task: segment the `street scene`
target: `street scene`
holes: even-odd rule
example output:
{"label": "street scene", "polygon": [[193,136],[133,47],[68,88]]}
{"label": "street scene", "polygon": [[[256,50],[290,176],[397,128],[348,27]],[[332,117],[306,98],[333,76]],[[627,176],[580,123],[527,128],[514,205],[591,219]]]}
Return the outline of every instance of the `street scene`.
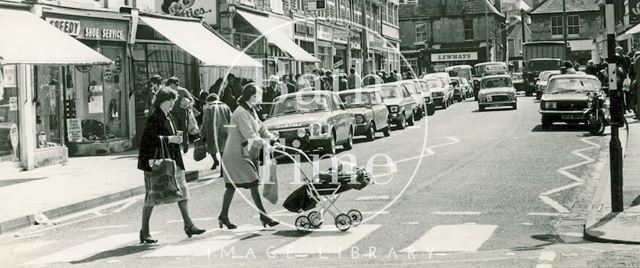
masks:
{"label": "street scene", "polygon": [[636,0],[462,0],[166,1],[0,1],[1,40],[0,45],[0,239],[0,267],[502,267],[640,267],[640,70],[640,41],[640,2]]}

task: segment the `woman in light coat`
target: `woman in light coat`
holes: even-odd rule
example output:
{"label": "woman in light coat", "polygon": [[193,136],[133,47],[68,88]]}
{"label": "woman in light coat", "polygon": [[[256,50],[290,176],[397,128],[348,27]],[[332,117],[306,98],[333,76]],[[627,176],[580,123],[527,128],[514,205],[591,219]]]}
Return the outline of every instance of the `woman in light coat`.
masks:
{"label": "woman in light coat", "polygon": [[258,188],[259,182],[259,172],[258,174],[260,150],[262,148],[269,150],[270,140],[274,140],[277,138],[267,130],[263,125],[254,109],[259,100],[259,95],[258,88],[253,82],[244,86],[241,96],[238,99],[238,106],[231,116],[231,124],[224,150],[224,154],[222,158],[222,165],[224,168],[224,178],[226,190],[224,195],[222,209],[218,218],[221,229],[225,225],[228,229],[234,229],[237,227],[228,220],[228,211],[236,189],[237,188],[251,189],[251,195],[256,207],[260,213],[260,218],[262,225],[271,227],[279,224],[268,216],[265,211]]}

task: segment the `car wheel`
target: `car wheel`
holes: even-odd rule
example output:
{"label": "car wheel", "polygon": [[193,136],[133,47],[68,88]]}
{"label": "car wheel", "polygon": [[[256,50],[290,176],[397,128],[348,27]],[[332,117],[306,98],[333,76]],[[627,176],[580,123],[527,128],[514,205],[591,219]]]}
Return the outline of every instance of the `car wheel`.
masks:
{"label": "car wheel", "polygon": [[515,104],[513,104],[512,107],[514,110],[517,110],[517,103]]}
{"label": "car wheel", "polygon": [[335,132],[333,132],[331,137],[330,138],[329,144],[328,144],[324,147],[323,148],[324,153],[327,154],[331,155],[335,155],[337,151],[336,148],[336,137]]}
{"label": "car wheel", "polygon": [[421,117],[420,116],[422,113],[423,112],[419,109],[418,108],[414,114],[413,112],[413,118],[415,118],[415,120],[420,120]]}
{"label": "car wheel", "polygon": [[389,137],[391,133],[390,132],[390,126],[388,123],[387,125],[383,130],[383,132],[382,130],[384,136],[387,137]]}
{"label": "car wheel", "polygon": [[375,140],[375,132],[376,130],[375,125],[372,121],[370,125],[370,126],[367,132],[367,139],[368,141],[372,141]]}
{"label": "car wheel", "polygon": [[348,139],[346,143],[342,145],[345,150],[351,150],[353,147],[353,131],[351,130],[350,129]]}
{"label": "car wheel", "polygon": [[407,124],[410,126],[414,126],[415,122],[414,124],[414,119],[413,115],[407,120]]}
{"label": "car wheel", "polygon": [[533,92],[531,91],[526,91],[525,94],[527,96],[532,96],[533,94]]}
{"label": "car wheel", "polygon": [[545,130],[550,130],[552,127],[553,121],[547,117],[543,116],[542,119],[542,129]]}
{"label": "car wheel", "polygon": [[479,105],[479,111],[482,111],[480,112],[485,111],[485,106],[483,105]]}
{"label": "car wheel", "polygon": [[427,108],[427,115],[430,116],[434,114],[435,112],[435,107],[431,108]]}
{"label": "car wheel", "polygon": [[447,109],[448,107],[448,100],[446,101],[443,100],[443,109]]}
{"label": "car wheel", "polygon": [[399,118],[398,123],[397,125],[399,129],[405,129],[406,125],[406,119],[404,113],[400,116],[400,120]]}

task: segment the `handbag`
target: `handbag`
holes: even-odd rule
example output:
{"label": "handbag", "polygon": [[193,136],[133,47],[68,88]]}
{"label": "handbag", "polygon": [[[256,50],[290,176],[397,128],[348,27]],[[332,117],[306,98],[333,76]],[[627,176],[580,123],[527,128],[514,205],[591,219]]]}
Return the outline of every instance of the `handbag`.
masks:
{"label": "handbag", "polygon": [[194,143],[194,152],[193,156],[195,161],[200,161],[206,158],[207,152],[207,144],[201,139],[197,139]]}
{"label": "handbag", "polygon": [[278,184],[276,171],[277,163],[274,159],[268,166],[269,167],[269,171],[267,174],[263,188],[263,197],[267,200],[273,204],[276,204],[278,200]]}
{"label": "handbag", "polygon": [[194,135],[200,133],[200,128],[199,130],[198,124],[193,111],[192,108],[187,108],[188,119],[187,124],[188,122],[188,130],[189,134]]}
{"label": "handbag", "polygon": [[162,137],[160,138],[161,148],[160,147],[161,154],[160,158],[157,157],[158,151],[157,148],[154,160],[152,160],[150,181],[151,187],[149,194],[157,204],[176,202],[173,201],[183,197],[183,193],[177,183],[176,178],[178,170],[175,161],[169,157],[169,153],[168,146]]}

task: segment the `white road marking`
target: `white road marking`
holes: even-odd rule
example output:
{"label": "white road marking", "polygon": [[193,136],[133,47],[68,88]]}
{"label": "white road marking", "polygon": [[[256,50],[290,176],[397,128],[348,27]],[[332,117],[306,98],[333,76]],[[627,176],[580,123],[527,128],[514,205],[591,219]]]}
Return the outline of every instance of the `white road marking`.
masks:
{"label": "white road marking", "polygon": [[432,215],[478,215],[482,214],[481,212],[463,211],[455,211],[441,212],[437,211],[435,212],[431,212]]}
{"label": "white road marking", "polygon": [[408,247],[400,251],[402,252],[473,252],[478,250],[485,241],[489,239],[497,227],[497,225],[466,225],[439,225],[431,229],[420,238]]}
{"label": "white road marking", "polygon": [[421,223],[417,222],[407,222],[402,224],[409,225],[418,225]]}
{"label": "white road marking", "polygon": [[558,213],[554,213],[538,212],[530,212],[532,213],[528,213],[527,215],[532,216],[559,216],[562,214]]}
{"label": "white road marking", "polygon": [[125,228],[131,226],[129,225],[111,225],[109,226],[104,226],[94,227],[82,229],[82,231],[93,231],[97,230],[110,229]]}
{"label": "white road marking", "polygon": [[130,200],[122,206],[116,210],[115,210],[110,214],[116,214],[121,212],[133,205],[139,201],[143,200],[144,198],[144,196],[141,196],[137,198],[134,198]]}
{"label": "white road marking", "polygon": [[539,264],[534,268],[551,268],[554,267],[550,264]]}
{"label": "white road marking", "polygon": [[556,210],[560,213],[570,213],[570,211],[566,208],[560,204],[556,201],[548,197],[549,196],[540,195],[539,198],[544,202]]}
{"label": "white road marking", "polygon": [[582,238],[583,236],[583,234],[582,233],[572,232],[568,232],[566,233],[561,233],[562,236],[566,236]]}
{"label": "white road marking", "polygon": [[553,261],[557,256],[555,252],[551,251],[542,251],[539,257],[539,261]]}
{"label": "white road marking", "polygon": [[[117,247],[138,240],[138,233],[127,233],[125,234],[114,235],[91,241],[68,248],[36,259],[23,264],[24,265],[38,265],[56,263],[60,263],[76,261],[91,255],[113,249]],[[156,234],[160,232],[154,232],[151,234]]]}
{"label": "white road marking", "polygon": [[203,241],[181,245],[176,245],[166,246],[153,251],[150,253],[142,256],[143,258],[166,257],[210,256],[211,254],[239,241],[241,240],[233,235],[225,235],[221,236],[217,236]]}
{"label": "white road marking", "polygon": [[[215,217],[205,217],[203,218],[192,218],[192,221],[213,221],[218,219]],[[183,220],[170,220],[165,222],[166,224],[179,223],[183,223]]]}
{"label": "white road marking", "polygon": [[579,186],[583,185],[585,183],[580,182],[576,182],[565,186],[550,190],[541,194],[542,195],[546,196],[549,195],[562,191],[573,188]]}
{"label": "white road marking", "polygon": [[507,256],[514,256],[517,254],[513,252],[508,252],[504,254]]}
{"label": "white road marking", "polygon": [[304,254],[339,254],[348,249],[353,245],[381,226],[382,225],[360,225],[345,232],[341,232],[337,230],[332,226],[321,227],[321,230],[332,228],[336,232],[326,230],[318,232],[314,232],[282,247],[272,252],[279,255]]}
{"label": "white road marking", "polygon": [[527,226],[531,226],[534,224],[532,223],[520,223],[523,225]]}
{"label": "white road marking", "polygon": [[425,154],[396,161],[394,162],[397,164],[418,159],[429,156],[433,155],[436,153],[431,149],[434,149],[440,147],[451,145],[461,142],[460,140],[454,137],[436,137],[439,138],[446,138],[451,140],[452,141],[441,144],[431,146],[425,149],[426,153]]}
{"label": "white road marking", "polygon": [[359,197],[355,200],[358,201],[385,201],[390,199],[391,198],[387,195],[380,195],[378,196],[369,196]]}

